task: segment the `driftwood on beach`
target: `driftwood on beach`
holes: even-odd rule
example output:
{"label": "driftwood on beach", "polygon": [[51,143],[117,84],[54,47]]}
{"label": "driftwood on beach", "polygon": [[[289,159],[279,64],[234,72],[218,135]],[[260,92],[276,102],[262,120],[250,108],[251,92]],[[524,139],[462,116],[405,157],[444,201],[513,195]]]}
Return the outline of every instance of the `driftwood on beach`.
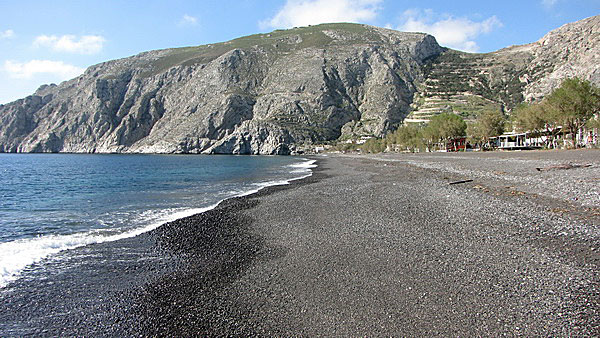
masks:
{"label": "driftwood on beach", "polygon": [[457,184],[468,183],[474,181],[471,179],[466,179],[468,180],[463,180],[451,182],[450,181],[449,185],[453,185]]}
{"label": "driftwood on beach", "polygon": [[590,164],[574,164],[568,163],[566,164],[554,165],[541,168],[536,168],[537,171],[541,171],[560,170],[560,169],[564,170],[576,168],[584,168],[589,167],[592,165]]}

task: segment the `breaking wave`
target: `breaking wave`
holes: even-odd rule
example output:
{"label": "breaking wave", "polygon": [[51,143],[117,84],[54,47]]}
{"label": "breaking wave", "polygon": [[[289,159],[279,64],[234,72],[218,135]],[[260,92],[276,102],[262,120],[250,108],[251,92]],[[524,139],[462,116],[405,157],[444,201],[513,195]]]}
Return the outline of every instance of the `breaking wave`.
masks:
{"label": "breaking wave", "polygon": [[289,179],[268,181],[251,184],[244,190],[230,191],[223,200],[203,208],[175,208],[157,211],[148,210],[141,213],[131,222],[142,226],[127,230],[119,229],[98,229],[66,235],[54,235],[50,234],[0,243],[0,289],[12,281],[17,279],[22,272],[29,266],[39,262],[49,256],[65,250],[69,250],[88,245],[119,240],[136,236],[154,229],[163,224],[213,209],[223,201],[229,198],[251,195],[267,187],[288,184],[292,181],[312,176],[312,168],[316,168],[315,160],[305,160],[305,161],[287,166],[292,174],[299,174]]}

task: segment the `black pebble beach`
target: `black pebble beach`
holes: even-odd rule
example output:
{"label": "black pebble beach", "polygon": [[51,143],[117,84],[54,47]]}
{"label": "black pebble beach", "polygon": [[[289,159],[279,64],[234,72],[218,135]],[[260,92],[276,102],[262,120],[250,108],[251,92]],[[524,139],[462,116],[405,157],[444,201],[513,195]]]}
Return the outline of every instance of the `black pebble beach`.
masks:
{"label": "black pebble beach", "polygon": [[[459,154],[354,156],[334,155],[320,157],[313,176],[287,185],[271,187],[252,195],[227,200],[211,211],[174,221],[136,237],[62,252],[60,260],[47,259],[44,266],[54,266],[52,274],[43,274],[46,269],[36,265],[0,293],[0,336],[227,336],[231,335],[304,336],[467,336],[528,335],[543,336],[598,335],[600,326],[600,210],[599,197],[600,151],[589,150],[569,152],[537,152],[513,154]],[[565,170],[535,170],[567,162],[588,165]]]}

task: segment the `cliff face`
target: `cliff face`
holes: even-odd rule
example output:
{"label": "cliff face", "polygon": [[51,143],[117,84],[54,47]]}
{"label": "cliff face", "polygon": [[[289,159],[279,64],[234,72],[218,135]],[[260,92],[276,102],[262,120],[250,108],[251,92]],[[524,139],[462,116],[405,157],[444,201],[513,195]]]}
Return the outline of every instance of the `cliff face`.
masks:
{"label": "cliff face", "polygon": [[524,47],[529,48],[532,55],[531,59],[526,68],[525,88],[524,95],[526,99],[538,99],[548,94],[560,85],[563,79],[570,77],[578,77],[600,86],[600,15],[565,25],[549,33],[535,43]]}
{"label": "cliff face", "polygon": [[562,27],[533,44],[509,48],[490,54],[469,54],[441,48],[431,35],[408,33],[355,24],[327,24],[249,36],[223,43],[194,47],[154,51],[89,67],[83,75],[59,85],[42,86],[34,95],[0,107],[0,152],[118,152],[185,153],[289,154],[313,143],[336,139],[341,136],[380,135],[393,129],[407,117],[419,119],[447,110],[469,116],[487,108],[509,108],[524,98],[538,98],[559,85],[564,76],[579,75],[599,84],[598,16]]}
{"label": "cliff face", "polygon": [[91,67],[81,76],[57,86],[43,86],[31,97],[0,107],[0,150],[6,152],[118,152],[286,154],[294,150],[295,145],[338,138],[344,124],[354,124],[356,131],[381,135],[402,121],[408,113],[416,83],[423,78],[422,67],[426,59],[438,55],[442,50],[430,35],[406,33],[355,24],[329,24],[251,36],[215,45],[147,52],[131,58],[112,61]]}

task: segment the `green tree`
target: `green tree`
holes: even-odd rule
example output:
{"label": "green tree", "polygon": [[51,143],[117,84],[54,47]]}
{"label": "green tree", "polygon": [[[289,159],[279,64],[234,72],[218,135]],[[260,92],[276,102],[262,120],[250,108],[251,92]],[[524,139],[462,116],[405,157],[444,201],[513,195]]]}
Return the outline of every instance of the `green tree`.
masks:
{"label": "green tree", "polygon": [[437,144],[443,142],[445,148],[447,143],[447,142],[454,138],[466,136],[466,132],[467,126],[464,120],[458,115],[451,113],[445,113],[434,116],[422,131],[423,137],[425,141],[430,149]]}
{"label": "green tree", "polygon": [[600,117],[598,116],[594,116],[596,117],[591,118],[587,121],[586,126],[589,128],[596,128],[600,129]]}
{"label": "green tree", "polygon": [[600,88],[594,86],[588,81],[577,78],[570,78],[563,81],[560,87],[555,90],[548,96],[544,99],[544,103],[550,107],[550,110],[555,110],[557,122],[561,123],[564,129],[570,131],[574,146],[577,146],[575,141],[577,132],[582,129],[586,122],[591,119],[594,115],[600,112]]}
{"label": "green tree", "polygon": [[398,145],[407,150],[413,152],[423,147],[423,143],[422,126],[417,124],[409,124],[399,127],[392,136],[393,143]]}
{"label": "green tree", "polygon": [[467,137],[468,139],[471,144],[476,144],[483,145],[485,142],[485,138],[480,126],[477,122],[473,122],[475,123],[468,123],[467,126],[467,131],[466,129]]}
{"label": "green tree", "polygon": [[357,146],[353,143],[338,143],[332,148],[335,150],[343,152],[355,151],[357,148]]}
{"label": "green tree", "polygon": [[369,153],[378,153],[383,152],[386,148],[386,144],[385,139],[371,138],[364,143],[361,148],[364,152]]}
{"label": "green tree", "polygon": [[513,124],[518,131],[535,131],[539,132],[545,130],[546,125],[548,122],[546,118],[538,108],[541,105],[537,105],[526,103],[522,103],[514,109],[512,118]]}
{"label": "green tree", "polygon": [[530,132],[547,135],[546,142],[546,148],[554,147],[554,141],[560,132],[559,128],[562,124],[559,111],[553,106],[544,101],[540,103],[536,104],[528,104],[524,103],[516,107],[513,119],[513,123],[518,131],[524,132],[528,131]]}
{"label": "green tree", "polygon": [[506,121],[505,115],[499,111],[486,111],[478,116],[476,122],[468,125],[467,132],[468,138],[476,143],[484,144],[488,143],[490,138],[503,134],[505,129]]}

